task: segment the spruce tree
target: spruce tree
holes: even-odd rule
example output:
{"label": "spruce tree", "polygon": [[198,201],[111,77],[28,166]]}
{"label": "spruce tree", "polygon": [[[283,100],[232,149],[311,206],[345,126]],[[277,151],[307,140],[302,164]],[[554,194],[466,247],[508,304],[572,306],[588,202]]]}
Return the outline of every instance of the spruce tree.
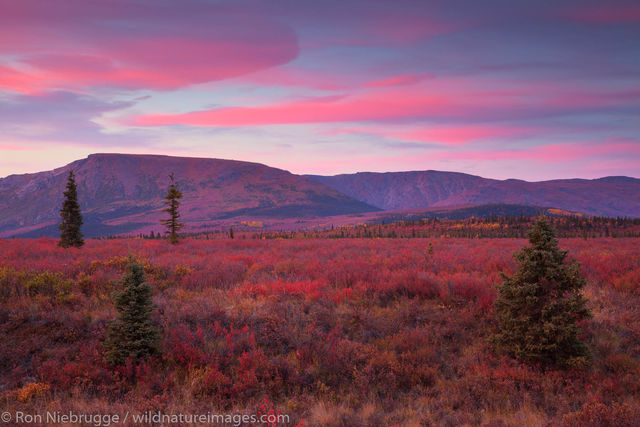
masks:
{"label": "spruce tree", "polygon": [[107,362],[112,365],[123,365],[130,356],[136,362],[146,358],[158,352],[159,333],[152,323],[151,314],[154,308],[151,298],[152,290],[150,286],[145,283],[144,269],[130,256],[128,270],[121,281],[122,289],[115,292],[113,296],[114,304],[118,312],[118,317],[109,326],[104,347],[106,351],[105,357]]}
{"label": "spruce tree", "polygon": [[180,204],[179,199],[182,198],[182,194],[174,180],[174,175],[172,172],[169,176],[170,180],[170,184],[168,192],[165,198],[165,204],[168,206],[163,210],[169,214],[169,218],[161,221],[163,225],[167,228],[166,232],[169,236],[170,242],[174,244],[178,243],[178,236],[177,232],[185,225],[179,221],[180,217],[179,208]]}
{"label": "spruce tree", "polygon": [[579,366],[587,364],[591,355],[586,345],[579,339],[580,331],[578,323],[591,315],[586,307],[586,300],[580,292],[586,283],[581,275],[579,263],[566,262],[567,251],[559,250],[554,230],[544,217],[540,217],[528,233],[530,244],[514,255],[519,267],[511,278],[504,275],[494,307],[499,329],[490,339],[497,350],[525,361],[558,367]]}
{"label": "spruce tree", "polygon": [[83,222],[81,213],[77,198],[77,188],[73,171],[70,170],[64,194],[64,199],[60,213],[62,221],[59,227],[61,233],[58,245],[65,248],[72,247],[81,247],[84,243],[81,227]]}

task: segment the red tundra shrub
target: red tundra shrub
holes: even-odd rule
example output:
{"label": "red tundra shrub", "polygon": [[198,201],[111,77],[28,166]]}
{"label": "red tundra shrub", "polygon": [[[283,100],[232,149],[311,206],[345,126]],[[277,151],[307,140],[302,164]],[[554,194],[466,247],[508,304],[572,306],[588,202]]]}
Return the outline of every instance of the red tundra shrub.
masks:
{"label": "red tundra shrub", "polygon": [[[268,409],[291,416],[292,425],[311,418],[313,425],[331,421],[363,425],[507,425],[514,424],[583,425],[637,425],[640,396],[640,309],[638,240],[633,238],[561,239],[559,245],[580,263],[588,283],[585,292],[594,316],[584,323],[584,339],[593,351],[594,365],[585,371],[544,370],[494,355],[486,342],[494,327],[492,308],[501,271],[511,275],[516,267],[511,254],[525,243],[520,239],[443,239],[439,224],[416,225],[416,234],[438,232],[429,238],[400,238],[300,239],[254,240],[238,232],[234,240],[185,239],[177,247],[161,240],[128,239],[88,240],[81,250],[69,252],[57,247],[55,239],[0,240],[0,393],[7,410],[67,409],[104,410],[111,408],[192,413],[255,410],[267,397]],[[116,315],[110,299],[130,253],[145,266],[156,309],[153,320],[162,331],[162,356],[148,362],[115,369],[104,364],[101,347],[107,323]],[[508,227],[487,228],[470,222],[456,232],[506,233]],[[396,236],[413,233],[411,227],[396,226]],[[345,233],[360,233],[365,229],[355,227]],[[49,386],[41,392],[31,383]],[[29,399],[17,399],[22,389]],[[382,235],[394,229],[381,227]]]}
{"label": "red tundra shrub", "polygon": [[587,402],[579,411],[568,414],[563,417],[563,425],[568,427],[571,426],[600,427],[633,427],[637,426],[640,419],[640,412],[637,406],[633,407],[625,403],[621,404],[614,402],[609,405],[599,402]]}

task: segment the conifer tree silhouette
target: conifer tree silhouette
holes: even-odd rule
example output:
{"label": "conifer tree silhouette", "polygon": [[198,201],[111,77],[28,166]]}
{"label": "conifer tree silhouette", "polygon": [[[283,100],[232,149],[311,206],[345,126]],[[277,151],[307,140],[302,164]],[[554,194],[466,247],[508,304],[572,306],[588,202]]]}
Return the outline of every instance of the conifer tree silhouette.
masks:
{"label": "conifer tree silhouette", "polygon": [[167,196],[165,196],[165,204],[168,206],[163,210],[169,214],[169,218],[161,221],[166,228],[166,233],[168,234],[170,242],[174,244],[178,244],[178,231],[185,225],[179,221],[180,217],[179,209],[180,203],[179,199],[182,198],[182,194],[177,185],[174,179],[174,175],[172,172],[169,176],[170,180],[170,184]]}
{"label": "conifer tree silhouette", "polygon": [[72,247],[80,247],[84,245],[83,235],[81,229],[83,222],[81,213],[77,198],[77,187],[73,171],[70,170],[64,194],[64,199],[60,213],[62,221],[59,227],[61,233],[58,245],[65,248]]}

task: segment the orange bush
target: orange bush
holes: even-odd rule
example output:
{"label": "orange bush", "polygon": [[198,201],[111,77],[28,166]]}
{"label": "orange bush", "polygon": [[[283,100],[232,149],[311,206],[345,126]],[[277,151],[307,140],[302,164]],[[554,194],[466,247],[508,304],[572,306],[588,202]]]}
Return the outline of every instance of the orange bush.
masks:
{"label": "orange bush", "polygon": [[43,396],[50,390],[50,386],[45,383],[32,382],[34,383],[29,383],[24,386],[17,391],[17,399],[21,402],[26,402],[34,398]]}

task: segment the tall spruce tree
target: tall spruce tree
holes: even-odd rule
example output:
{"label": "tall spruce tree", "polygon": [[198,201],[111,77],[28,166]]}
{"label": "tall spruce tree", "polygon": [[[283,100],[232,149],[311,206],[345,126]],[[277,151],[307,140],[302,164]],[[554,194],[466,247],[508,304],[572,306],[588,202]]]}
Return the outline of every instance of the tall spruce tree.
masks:
{"label": "tall spruce tree", "polygon": [[62,222],[59,226],[61,233],[58,245],[65,248],[72,247],[80,247],[84,245],[83,235],[81,229],[83,222],[81,213],[77,198],[77,187],[73,171],[70,170],[64,194],[64,199],[60,213]]}
{"label": "tall spruce tree", "polygon": [[128,269],[121,282],[122,289],[115,292],[113,296],[114,304],[118,312],[118,318],[111,323],[107,332],[107,338],[104,344],[106,362],[112,365],[123,365],[130,356],[136,362],[146,358],[158,352],[159,333],[152,323],[151,314],[154,308],[151,298],[152,290],[150,286],[145,283],[144,269],[130,256]]}
{"label": "tall spruce tree", "polygon": [[519,267],[511,278],[504,275],[494,307],[498,323],[498,330],[490,339],[497,350],[525,361],[562,367],[586,365],[590,359],[589,348],[579,339],[580,329],[577,323],[591,315],[586,307],[586,300],[580,293],[586,282],[581,275],[579,263],[566,262],[567,252],[559,250],[554,230],[545,218],[540,217],[528,234],[531,245],[514,254]]}
{"label": "tall spruce tree", "polygon": [[182,198],[182,194],[177,185],[174,179],[174,175],[172,172],[169,176],[170,180],[170,184],[168,192],[165,198],[165,204],[168,206],[163,210],[169,214],[169,218],[161,221],[166,228],[166,234],[168,234],[170,242],[174,244],[178,244],[178,231],[185,225],[179,221],[180,217],[179,208],[180,204],[179,199]]}

